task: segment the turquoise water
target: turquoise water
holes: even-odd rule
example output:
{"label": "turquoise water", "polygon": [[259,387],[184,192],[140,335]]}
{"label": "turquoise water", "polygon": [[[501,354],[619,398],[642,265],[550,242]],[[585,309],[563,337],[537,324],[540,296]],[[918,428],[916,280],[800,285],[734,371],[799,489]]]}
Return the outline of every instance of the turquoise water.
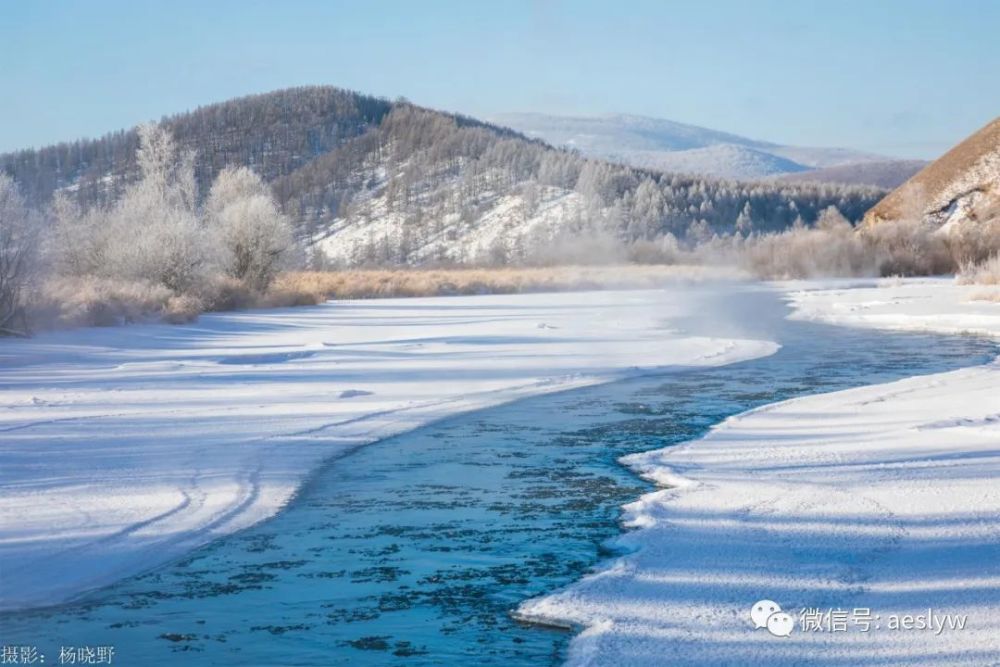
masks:
{"label": "turquoise water", "polygon": [[362,448],[320,469],[285,512],[253,528],[215,542],[157,570],[116,584],[80,603],[49,610],[0,616],[3,644],[36,644],[53,665],[62,645],[112,645],[119,665],[547,665],[560,663],[571,632],[519,624],[510,614],[521,601],[571,583],[608,554],[600,544],[619,533],[619,507],[650,488],[615,463],[619,456],[696,438],[725,417],[759,405],[796,396],[984,363],[996,353],[991,343],[969,338],[885,334],[782,321],[785,310],[771,295],[753,292],[734,306],[706,293],[706,312],[716,316],[682,323],[687,329],[777,339],[784,345],[775,356],[714,369],[694,370],[540,397],[460,417]]}

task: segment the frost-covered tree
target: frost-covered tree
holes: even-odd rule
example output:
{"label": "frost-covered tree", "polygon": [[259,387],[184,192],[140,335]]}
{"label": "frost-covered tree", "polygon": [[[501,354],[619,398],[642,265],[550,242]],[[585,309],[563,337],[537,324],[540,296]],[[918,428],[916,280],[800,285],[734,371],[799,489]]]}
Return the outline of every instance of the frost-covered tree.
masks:
{"label": "frost-covered tree", "polygon": [[252,289],[263,290],[268,287],[294,244],[291,226],[286,218],[279,210],[267,186],[257,174],[245,167],[225,169],[221,172],[212,187],[205,207],[207,223],[222,252],[223,267],[227,274],[243,282]]}
{"label": "frost-covered tree", "polygon": [[178,293],[183,292],[204,281],[214,261],[212,249],[206,242],[197,213],[193,153],[179,151],[168,130],[159,125],[145,125],[139,128],[140,146],[137,157],[142,178],[128,189],[110,212],[109,223],[114,236],[110,240],[105,269],[115,277],[144,280],[161,284]]}
{"label": "frost-covered tree", "polygon": [[753,215],[751,206],[749,202],[747,202],[737,218],[735,224],[736,231],[742,234],[749,234],[753,228]]}
{"label": "frost-covered tree", "polygon": [[158,125],[146,125],[139,128],[140,143],[137,158],[142,178],[130,186],[115,204],[105,207],[93,207],[84,213],[65,197],[55,199],[53,208],[56,225],[54,240],[57,270],[68,275],[88,275],[130,281],[142,281],[162,285],[178,293],[185,292],[204,282],[215,261],[212,245],[207,243],[196,205],[197,189],[194,174],[194,155],[190,152],[181,153],[167,130]]}
{"label": "frost-covered tree", "polygon": [[815,227],[818,229],[828,231],[849,231],[853,228],[850,222],[835,206],[831,205],[823,210],[818,217]]}
{"label": "frost-covered tree", "polygon": [[17,185],[10,176],[0,172],[0,334],[25,334],[27,328],[23,308],[24,294],[34,276],[36,265],[38,241],[38,224],[27,207]]}
{"label": "frost-covered tree", "polygon": [[63,193],[57,193],[50,208],[50,216],[55,223],[49,241],[49,252],[52,256],[54,269],[59,274],[75,276],[92,275],[102,275],[105,271],[113,231],[108,221],[108,212],[96,207],[84,213],[75,200]]}

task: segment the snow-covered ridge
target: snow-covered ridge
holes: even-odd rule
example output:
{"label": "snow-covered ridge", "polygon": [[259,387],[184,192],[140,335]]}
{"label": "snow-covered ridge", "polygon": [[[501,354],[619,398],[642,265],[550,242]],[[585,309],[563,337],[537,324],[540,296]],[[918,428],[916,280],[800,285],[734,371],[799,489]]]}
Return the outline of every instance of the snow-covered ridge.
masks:
{"label": "snow-covered ridge", "polygon": [[505,113],[491,116],[490,120],[555,145],[576,149],[585,155],[617,161],[639,167],[736,179],[756,179],[782,174],[803,172],[811,169],[884,160],[882,156],[841,148],[787,146],[669,120],[624,114],[610,114],[588,117],[557,116],[535,113]]}
{"label": "snow-covered ridge", "polygon": [[774,153],[746,146],[730,144],[717,144],[709,146],[679,151],[633,151],[619,155],[608,155],[608,159],[615,159],[635,166],[680,173],[707,174],[714,177],[737,180],[759,178],[778,175],[808,172],[810,168]]}
{"label": "snow-covered ridge", "polygon": [[952,278],[925,278],[893,279],[848,280],[819,285],[792,282],[783,284],[790,292],[788,297],[794,309],[793,318],[825,322],[838,325],[883,329],[951,334],[968,334],[1000,338],[1000,307],[995,303],[974,298],[984,290],[982,286],[957,284]]}
{"label": "snow-covered ridge", "polygon": [[[667,655],[671,664],[797,665],[808,664],[993,664],[1000,651],[1000,493],[996,484],[1000,471],[1000,362],[984,366],[771,404],[724,421],[701,440],[624,458],[623,463],[666,488],[645,495],[625,508],[625,523],[635,529],[618,540],[629,553],[566,589],[522,605],[523,616],[585,627],[571,645],[570,665],[659,665]],[[968,302],[962,288],[943,280],[899,281],[785,285],[798,317],[845,325],[1000,336],[1000,305]],[[784,639],[753,628],[748,608],[759,599],[775,599],[798,618],[800,608],[870,609],[873,614],[900,616],[933,613],[966,619],[965,629],[946,632],[851,628],[851,632],[796,632]]]}
{"label": "snow-covered ridge", "polygon": [[774,352],[773,342],[690,337],[671,329],[671,321],[697,312],[698,302],[684,287],[654,291],[489,296],[337,302],[309,308],[209,315],[188,326],[151,325],[64,332],[0,344],[0,609],[52,604],[163,562],[194,547],[270,516],[291,498],[305,475],[328,457],[450,415],[524,397],[676,366],[724,364]]}

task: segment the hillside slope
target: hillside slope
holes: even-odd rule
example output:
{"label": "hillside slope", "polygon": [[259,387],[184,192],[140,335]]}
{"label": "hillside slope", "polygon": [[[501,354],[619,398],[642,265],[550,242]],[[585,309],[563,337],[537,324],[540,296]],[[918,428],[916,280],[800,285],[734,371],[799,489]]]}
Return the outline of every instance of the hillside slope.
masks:
{"label": "hillside slope", "polygon": [[[165,117],[162,121],[183,148],[197,152],[196,175],[203,191],[225,165],[236,164],[250,166],[268,181],[287,173],[378,124],[393,106],[387,100],[331,87],[301,87],[244,97],[200,107],[192,111]],[[135,128],[111,133],[98,139],[86,139],[0,155],[0,170],[11,174],[18,182],[28,201],[36,205],[46,204],[56,190],[69,188],[83,205],[116,197],[124,185],[137,176],[136,151],[139,141]]]}
{"label": "hillside slope", "polygon": [[880,196],[881,190],[830,185],[745,183],[672,175],[592,160],[514,135],[498,136],[495,128],[413,106],[398,106],[373,130],[276,181],[273,188],[287,211],[300,222],[317,254],[339,265],[458,263],[506,264],[627,260],[640,253],[667,259],[678,239],[703,239],[714,234],[732,234],[741,220],[745,231],[785,229],[799,218],[811,223],[823,208],[834,204],[852,219],[858,219],[864,208]]}
{"label": "hillside slope", "polygon": [[883,199],[865,215],[865,224],[875,224],[881,221],[917,216],[939,225],[948,225],[993,218],[1000,212],[1000,118],[997,118],[928,165]]}

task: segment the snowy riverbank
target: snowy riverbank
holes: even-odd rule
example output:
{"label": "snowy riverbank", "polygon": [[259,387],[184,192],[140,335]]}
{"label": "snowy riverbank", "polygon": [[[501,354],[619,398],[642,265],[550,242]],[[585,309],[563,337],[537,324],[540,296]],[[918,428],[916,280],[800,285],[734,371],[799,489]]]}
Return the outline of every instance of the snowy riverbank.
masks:
{"label": "snowy riverbank", "polygon": [[694,337],[672,329],[672,322],[699,311],[700,303],[681,286],[658,291],[489,296],[338,302],[312,308],[211,315],[189,326],[152,325],[62,332],[24,341],[0,342],[0,608],[16,608],[54,603],[159,563],[218,536],[245,527],[274,513],[292,496],[304,477],[330,455],[455,414],[536,394],[585,385],[672,366],[724,364],[774,352],[775,344],[758,341]]}
{"label": "snowy riverbank", "polygon": [[789,300],[795,311],[792,318],[842,325],[892,330],[917,331],[950,334],[970,334],[1000,338],[1000,302],[980,300],[976,297],[996,290],[976,285],[960,285],[950,278],[923,278],[919,279],[891,279],[841,282],[828,285],[797,282],[782,284],[789,292]]}
{"label": "snowy riverbank", "polygon": [[[524,604],[523,615],[577,623],[587,628],[571,645],[572,665],[659,665],[667,655],[671,664],[994,664],[1000,648],[1000,397],[1000,365],[995,364],[778,403],[727,420],[699,441],[626,458],[625,463],[668,488],[646,495],[626,508],[626,522],[636,529],[619,540],[631,553],[562,592]],[[974,290],[942,280],[783,285],[799,317],[845,325],[955,333],[968,331],[1000,337],[1000,304],[966,301]],[[777,637],[751,624],[750,607],[761,599],[773,600],[792,616],[795,625],[790,637]],[[913,626],[930,611],[930,629],[905,628],[907,615]],[[964,618],[964,629],[948,626]]]}

